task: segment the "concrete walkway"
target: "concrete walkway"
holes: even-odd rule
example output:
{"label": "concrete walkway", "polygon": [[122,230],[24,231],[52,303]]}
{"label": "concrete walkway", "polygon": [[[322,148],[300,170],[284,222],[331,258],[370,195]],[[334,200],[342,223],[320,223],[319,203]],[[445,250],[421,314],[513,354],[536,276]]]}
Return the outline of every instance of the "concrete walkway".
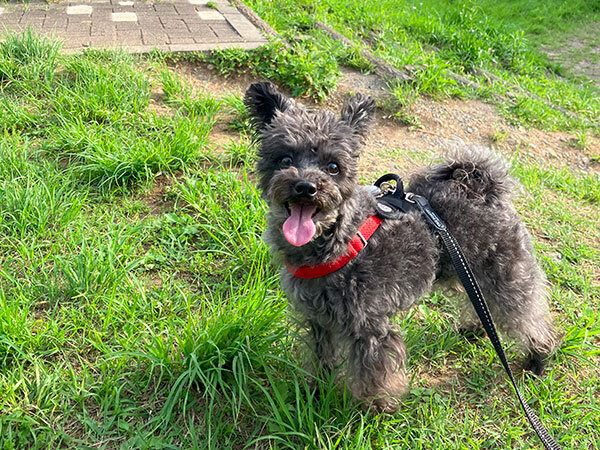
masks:
{"label": "concrete walkway", "polygon": [[144,53],[156,48],[168,51],[200,51],[234,47],[250,49],[264,44],[267,40],[246,17],[226,0],[167,0],[157,1],[83,0],[54,3],[30,2],[25,4],[16,2],[0,3],[0,30],[19,32],[30,28],[34,32],[53,36],[64,40],[63,53],[73,53],[89,47],[98,48],[122,47],[131,52]]}

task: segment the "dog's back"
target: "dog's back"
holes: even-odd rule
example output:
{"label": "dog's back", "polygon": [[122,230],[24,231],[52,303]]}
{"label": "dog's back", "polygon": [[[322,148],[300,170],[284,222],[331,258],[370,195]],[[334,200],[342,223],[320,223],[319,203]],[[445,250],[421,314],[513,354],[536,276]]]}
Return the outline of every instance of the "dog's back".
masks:
{"label": "dog's back", "polygon": [[443,202],[454,199],[463,202],[477,201],[492,204],[499,201],[506,201],[511,198],[515,185],[514,181],[509,175],[509,169],[507,163],[498,155],[484,148],[473,147],[468,149],[461,149],[448,156],[446,161],[442,164],[431,166],[414,175],[410,180],[410,187],[412,191],[435,201]]}

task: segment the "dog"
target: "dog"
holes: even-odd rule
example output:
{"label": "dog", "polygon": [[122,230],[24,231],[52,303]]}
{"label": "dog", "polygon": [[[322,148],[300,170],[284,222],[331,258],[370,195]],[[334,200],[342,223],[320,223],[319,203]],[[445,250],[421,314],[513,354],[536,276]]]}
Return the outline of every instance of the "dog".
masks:
{"label": "dog", "polygon": [[[374,122],[375,102],[369,96],[356,95],[343,107],[339,117],[328,111],[312,110],[285,96],[271,82],[259,82],[248,87],[244,100],[255,128],[258,147],[257,184],[269,207],[265,239],[277,261],[282,261],[281,284],[291,303],[305,319],[319,370],[332,371],[347,359],[348,385],[355,399],[379,411],[391,413],[397,410],[401,396],[407,392],[406,347],[392,320],[402,310],[406,310],[437,286],[458,286],[457,277],[448,256],[419,211],[409,211],[392,220],[383,220],[358,254],[333,272],[312,278],[298,277],[295,269],[329,267],[345,256],[360,226],[376,214],[376,199],[371,190],[357,183],[357,162],[367,134]],[[524,368],[539,374],[559,341],[549,313],[547,281],[535,258],[531,237],[510,201],[515,183],[509,176],[506,163],[494,153],[470,149],[461,152],[442,164],[425,168],[410,178],[408,190],[427,199],[459,243],[487,300],[494,320],[501,330],[518,341],[526,353]],[[482,325],[469,302],[465,300],[459,320],[462,332],[478,333]]]}

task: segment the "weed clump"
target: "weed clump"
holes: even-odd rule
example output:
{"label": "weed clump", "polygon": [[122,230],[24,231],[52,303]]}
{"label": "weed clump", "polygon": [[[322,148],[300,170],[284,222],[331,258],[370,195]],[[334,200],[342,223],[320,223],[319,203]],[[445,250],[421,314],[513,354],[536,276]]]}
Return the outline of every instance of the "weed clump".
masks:
{"label": "weed clump", "polygon": [[4,41],[0,42],[0,86],[4,91],[21,93],[32,92],[39,94],[50,88],[52,84],[58,64],[60,44],[53,40],[38,36],[29,29],[20,35],[14,34],[6,34]]}
{"label": "weed clump", "polygon": [[225,76],[242,71],[250,71],[267,79],[272,80],[290,89],[293,96],[307,95],[323,101],[335,88],[341,74],[335,57],[317,46],[312,41],[298,41],[289,46],[279,41],[275,40],[264,46],[250,52],[239,49],[228,49],[215,51],[205,58],[215,66],[221,75]]}

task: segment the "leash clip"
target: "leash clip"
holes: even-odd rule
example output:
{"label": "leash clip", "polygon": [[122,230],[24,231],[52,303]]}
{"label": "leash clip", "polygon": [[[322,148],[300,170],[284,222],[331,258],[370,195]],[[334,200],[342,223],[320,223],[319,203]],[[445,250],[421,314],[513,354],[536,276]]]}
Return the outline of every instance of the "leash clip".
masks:
{"label": "leash clip", "polygon": [[392,183],[385,181],[386,182],[382,182],[379,186],[382,196],[387,195],[393,194],[395,193],[397,189],[397,185],[393,185]]}

